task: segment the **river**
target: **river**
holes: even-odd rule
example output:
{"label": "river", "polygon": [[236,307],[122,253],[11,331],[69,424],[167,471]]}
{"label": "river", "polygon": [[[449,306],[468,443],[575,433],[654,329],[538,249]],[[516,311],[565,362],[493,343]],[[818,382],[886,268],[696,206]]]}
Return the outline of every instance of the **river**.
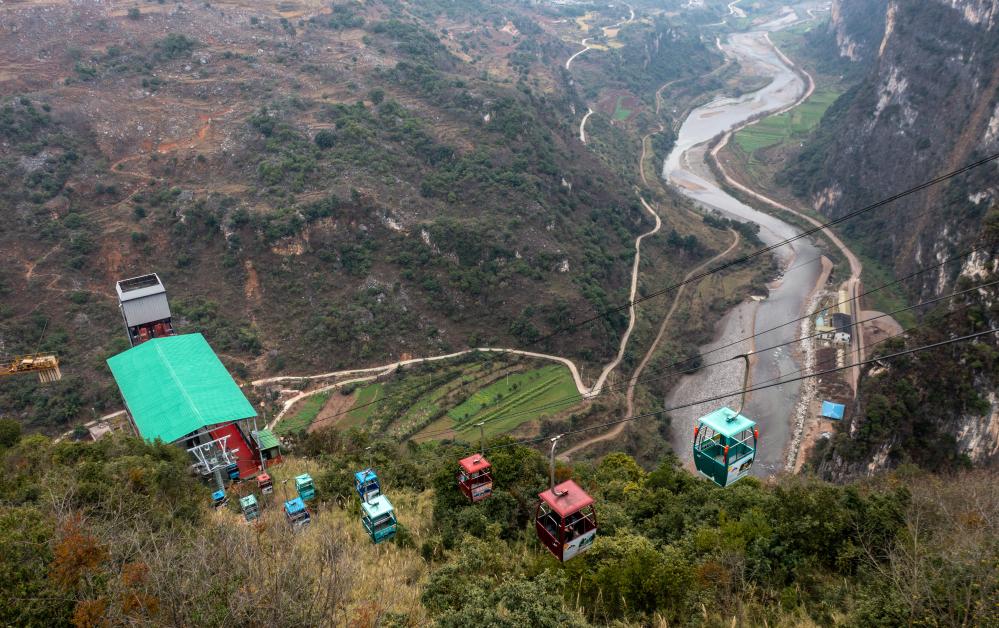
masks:
{"label": "river", "polygon": [[[780,110],[795,102],[805,91],[805,83],[782,61],[768,41],[765,30],[754,32],[732,34],[721,46],[725,53],[739,62],[743,70],[773,79],[763,89],[737,97],[721,97],[692,111],[681,126],[675,147],[664,162],[662,176],[678,191],[703,206],[713,208],[737,220],[760,224],[760,239],[769,246],[800,233],[798,228],[750,207],[723,191],[704,161],[707,141],[762,113]],[[802,315],[821,271],[820,250],[807,238],[779,248],[775,253],[784,274],[770,285],[769,294],[765,300],[744,302],[719,321],[715,340],[700,349],[704,353]],[[758,422],[761,438],[754,475],[769,476],[783,468],[786,447],[791,433],[791,417],[799,395],[800,383],[789,383],[753,393],[747,400],[743,414]],[[741,388],[743,371],[741,359],[705,369],[682,379],[666,398],[666,408]],[[673,420],[673,448],[686,463],[691,459],[692,432],[697,418],[724,404],[737,409],[740,400],[735,398],[670,412]],[[802,368],[791,346],[756,355],[751,370],[751,385],[757,385]],[[706,363],[795,340],[800,326],[788,325],[756,337],[755,346],[750,340],[705,356]],[[777,29],[781,24],[775,23],[760,28]]]}

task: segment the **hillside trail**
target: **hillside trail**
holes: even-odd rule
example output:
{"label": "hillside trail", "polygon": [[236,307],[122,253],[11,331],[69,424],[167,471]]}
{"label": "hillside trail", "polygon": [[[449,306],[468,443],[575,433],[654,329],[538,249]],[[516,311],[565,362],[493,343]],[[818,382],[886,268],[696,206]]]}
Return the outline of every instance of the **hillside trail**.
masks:
{"label": "hillside trail", "polygon": [[[316,389],[302,392],[284,401],[280,410],[268,425],[270,429],[279,422],[295,404],[309,396],[339,388],[349,384],[369,382],[388,375],[406,365],[446,360],[474,353],[505,353],[556,362],[566,366],[570,372],[579,396],[586,400],[600,394],[610,374],[615,370],[622,360],[636,322],[635,299],[637,293],[639,269],[641,261],[641,244],[644,239],[659,232],[662,227],[662,220],[653,207],[647,203],[636,187],[636,192],[643,207],[653,218],[654,226],[648,231],[638,236],[635,241],[635,254],[632,267],[629,295],[629,323],[620,340],[618,350],[614,358],[606,364],[592,386],[587,386],[583,381],[578,366],[571,360],[561,356],[509,348],[479,347],[443,355],[424,358],[414,358],[374,367],[336,371],[306,376],[274,376],[250,381],[252,386],[257,387],[280,382],[303,382],[342,377],[361,376],[329,384]],[[630,16],[611,27],[616,27],[634,20],[635,16],[633,8],[629,4]]]}
{"label": "hillside trail", "polygon": [[[578,57],[589,50],[594,49],[587,43],[590,38],[583,38],[579,43],[584,47],[572,55],[568,58],[565,64],[565,69],[570,71],[572,62]],[[634,8],[627,4],[630,13],[628,18],[604,28],[611,29],[618,28],[625,24],[631,23],[635,17]]]}
{"label": "hillside trail", "polygon": [[[629,380],[626,395],[626,406],[625,417],[634,416],[634,396],[636,387],[642,373],[655,354],[661,343],[671,320],[679,305],[687,284],[682,283],[677,290],[672,304],[667,314],[663,320],[656,336],[642,360]],[[595,436],[573,446],[560,454],[559,459],[568,460],[571,455],[596,443],[617,438],[623,431],[626,425],[622,422],[617,424],[606,432]],[[684,277],[684,282],[688,281],[698,273],[729,255],[739,245],[741,238],[738,233],[730,229],[734,239],[727,249],[689,271]]]}

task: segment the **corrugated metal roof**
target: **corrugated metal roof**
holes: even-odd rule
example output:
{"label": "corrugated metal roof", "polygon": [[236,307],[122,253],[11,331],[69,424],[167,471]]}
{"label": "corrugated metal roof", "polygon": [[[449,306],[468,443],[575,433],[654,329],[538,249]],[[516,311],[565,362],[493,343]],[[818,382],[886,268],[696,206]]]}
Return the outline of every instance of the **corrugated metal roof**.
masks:
{"label": "corrugated metal roof", "polygon": [[106,360],[142,438],[152,441],[158,438],[166,442],[172,442],[192,432],[213,425],[256,416],[254,409],[201,334],[187,334],[153,339]]}
{"label": "corrugated metal roof", "polygon": [[168,301],[165,293],[161,289],[160,293],[132,300],[122,301],[121,306],[127,325],[131,327],[171,318]]}
{"label": "corrugated metal roof", "polygon": [[120,301],[124,301],[139,298],[153,294],[164,293],[165,289],[157,274],[154,273],[146,275],[118,281],[116,284],[116,290]]}
{"label": "corrugated metal roof", "polygon": [[279,447],[280,445],[279,441],[272,431],[264,429],[252,433],[259,449],[266,450]]}
{"label": "corrugated metal roof", "polygon": [[700,418],[699,422],[728,437],[732,437],[742,432],[755,426],[755,422],[727,407],[722,407]]}

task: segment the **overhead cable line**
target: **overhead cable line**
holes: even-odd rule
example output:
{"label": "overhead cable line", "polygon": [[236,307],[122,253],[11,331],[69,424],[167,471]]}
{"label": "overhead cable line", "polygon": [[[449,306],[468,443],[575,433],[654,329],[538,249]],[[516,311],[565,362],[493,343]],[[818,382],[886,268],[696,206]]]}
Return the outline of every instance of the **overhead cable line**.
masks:
{"label": "overhead cable line", "polygon": [[[961,291],[954,292],[862,320],[857,320],[848,326],[859,328],[862,324],[947,300],[999,284],[999,279],[988,283],[977,285]],[[491,418],[482,420],[487,424],[496,421],[535,413],[539,411],[559,408],[596,397],[578,394],[512,413],[501,413]],[[602,392],[612,392],[626,389],[634,383],[647,383],[664,379],[675,374],[686,374],[729,362],[734,358],[726,358],[687,369],[675,369],[644,378],[627,380],[619,385],[605,388]],[[814,333],[767,347],[748,352],[749,356],[761,354],[820,336],[823,332]],[[429,437],[456,431],[454,428],[435,432],[423,433],[422,436]],[[729,347],[767,332],[761,332],[740,341],[736,341],[725,345]],[[788,373],[777,376],[782,377]]]}
{"label": "overhead cable line", "polygon": [[779,242],[764,247],[739,258],[694,275],[679,282],[605,311],[599,314],[556,330],[528,344],[528,346],[542,342],[553,337],[583,326],[629,308],[634,305],[668,293],[680,287],[721,271],[746,262],[798,240],[809,236],[868,212],[953,178],[998,159],[998,152],[965,166],[912,187],[859,209],[849,212],[838,218],[825,222]]}
{"label": "overhead cable line", "polygon": [[[948,264],[966,257],[976,252],[989,248],[995,244],[991,242],[973,248],[897,279],[866,291],[856,296],[856,300],[907,281],[915,277],[940,268]],[[670,369],[725,349],[811,317],[826,308],[821,308],[805,315],[779,324],[767,329],[733,341],[699,354],[698,356],[686,358],[658,368],[654,370],[659,373],[663,369]],[[421,388],[433,386],[433,380],[425,384],[417,384],[396,392],[333,414],[331,419],[372,405],[381,404],[393,398],[399,397]],[[834,307],[848,303],[855,300],[851,298],[828,306]],[[581,399],[594,398],[584,393],[576,396]],[[495,351],[496,355],[517,355],[504,352]],[[496,358],[491,358],[482,361],[490,365]],[[440,432],[445,433],[450,430]]]}
{"label": "overhead cable line", "polygon": [[[579,322],[568,325],[527,343],[526,347],[530,347],[553,337],[580,327],[619,311],[627,310],[634,305],[676,290],[681,287],[773,251],[782,246],[819,232],[857,216],[873,210],[948,180],[999,159],[999,153],[995,153],[963,167],[922,183],[815,227],[813,227],[780,242],[764,247],[742,257],[696,274],[681,281],[631,301]],[[425,385],[417,385],[411,388],[369,402],[365,405],[383,403],[392,398],[420,388]],[[364,405],[349,410],[361,409]],[[433,380],[427,385],[432,385]]]}
{"label": "overhead cable line", "polygon": [[[657,416],[664,412],[669,412],[724,399],[745,393],[752,392],[816,377],[868,364],[880,363],[884,361],[973,339],[990,334],[999,332],[999,328],[993,328],[987,330],[927,345],[869,359],[849,365],[808,373],[794,378],[752,387],[702,399],[651,412],[635,415],[596,425],[565,432],[560,435],[565,436],[606,428],[619,424]],[[550,436],[543,436],[489,447],[484,450],[489,451],[548,440]]]}

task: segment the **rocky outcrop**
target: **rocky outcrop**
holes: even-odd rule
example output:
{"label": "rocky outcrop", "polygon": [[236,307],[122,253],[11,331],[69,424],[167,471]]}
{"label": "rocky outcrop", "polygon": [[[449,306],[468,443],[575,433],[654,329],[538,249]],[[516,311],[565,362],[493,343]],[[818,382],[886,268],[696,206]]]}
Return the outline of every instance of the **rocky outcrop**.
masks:
{"label": "rocky outcrop", "polygon": [[[780,176],[816,210],[835,218],[999,151],[999,0],[889,0],[884,6],[879,36],[849,13],[868,3],[834,0],[831,24],[842,57],[870,65],[863,80],[835,103],[802,153]],[[981,356],[995,349],[995,338],[987,337],[973,347],[956,348],[866,373],[852,420],[834,437],[819,467],[830,478],[864,474],[910,461],[927,467],[999,462],[999,365]],[[993,207],[999,200],[999,165],[993,163],[848,221],[842,230],[865,253],[902,277],[998,238]],[[905,286],[914,301],[950,292],[957,286],[995,276],[995,247],[922,275]],[[999,325],[995,304],[999,295],[982,295],[970,305],[976,317],[948,315],[932,328],[909,334],[910,347]]]}
{"label": "rocky outcrop", "polygon": [[839,55],[853,62],[864,62],[873,57],[881,38],[885,22],[884,19],[887,0],[833,0],[830,7],[831,15],[829,27],[834,37]]}
{"label": "rocky outcrop", "polygon": [[[838,21],[833,27],[843,31],[843,55],[862,56],[864,50],[877,51],[868,76],[830,109],[815,138],[781,176],[818,211],[834,218],[999,150],[999,27],[995,10],[997,0],[929,0],[922,2],[892,0],[886,5],[882,41],[874,46],[868,30],[866,40],[852,34],[846,6],[857,4],[841,0],[834,4]],[[848,223],[844,230],[865,244],[868,254],[905,274],[933,259],[944,259],[976,237],[984,212],[997,197],[997,167],[992,165]],[[938,277],[926,277],[923,285],[912,287],[916,295],[929,296],[947,288],[957,276],[958,267],[948,268],[943,281]]]}

